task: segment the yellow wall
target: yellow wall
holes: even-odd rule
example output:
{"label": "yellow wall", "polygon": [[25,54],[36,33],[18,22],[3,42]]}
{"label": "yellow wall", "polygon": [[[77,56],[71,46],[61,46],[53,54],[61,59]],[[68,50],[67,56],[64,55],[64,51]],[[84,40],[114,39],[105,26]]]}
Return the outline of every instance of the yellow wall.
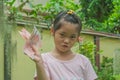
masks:
{"label": "yellow wall", "polygon": [[115,50],[119,48],[120,50],[120,39],[116,39],[110,38],[101,37],[100,42],[100,49],[104,51],[101,53],[101,56],[105,56],[112,57],[114,56]]}

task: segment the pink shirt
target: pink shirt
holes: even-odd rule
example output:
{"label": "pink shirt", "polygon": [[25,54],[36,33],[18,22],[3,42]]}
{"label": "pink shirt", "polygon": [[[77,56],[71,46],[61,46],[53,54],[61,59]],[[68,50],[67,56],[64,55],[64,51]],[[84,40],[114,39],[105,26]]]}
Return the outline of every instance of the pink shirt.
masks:
{"label": "pink shirt", "polygon": [[[47,54],[42,54],[42,57],[45,64],[43,65],[45,65],[45,69],[47,74],[50,79],[51,80],[93,80],[97,78],[97,76],[88,58],[80,54],[76,54],[76,56],[71,60],[65,61],[59,60],[54,57],[49,53],[45,53]],[[35,80],[37,80],[37,76],[36,78],[37,75],[35,75]]]}

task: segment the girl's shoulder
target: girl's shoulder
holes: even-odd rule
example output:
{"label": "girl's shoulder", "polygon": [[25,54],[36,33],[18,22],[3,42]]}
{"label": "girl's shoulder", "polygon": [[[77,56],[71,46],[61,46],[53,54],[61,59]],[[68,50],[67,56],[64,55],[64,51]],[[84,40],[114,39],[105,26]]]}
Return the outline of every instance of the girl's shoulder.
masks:
{"label": "girl's shoulder", "polygon": [[82,54],[76,54],[77,56],[77,60],[82,61],[80,62],[86,63],[86,64],[90,62],[89,58]]}
{"label": "girl's shoulder", "polygon": [[47,57],[49,57],[49,53],[51,52],[45,52],[41,54],[42,58]]}
{"label": "girl's shoulder", "polygon": [[89,59],[89,58],[82,54],[78,53],[76,55],[80,58],[84,60],[85,58],[85,60]]}
{"label": "girl's shoulder", "polygon": [[46,52],[41,54],[43,60],[45,61],[49,61],[50,58],[51,60],[50,52]]}

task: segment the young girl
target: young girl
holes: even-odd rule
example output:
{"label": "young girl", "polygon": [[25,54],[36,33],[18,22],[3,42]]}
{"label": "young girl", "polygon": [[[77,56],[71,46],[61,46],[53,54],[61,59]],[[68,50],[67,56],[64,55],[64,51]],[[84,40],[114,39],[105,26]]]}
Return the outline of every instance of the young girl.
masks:
{"label": "young girl", "polygon": [[[54,37],[54,41],[55,45],[54,49],[49,52],[45,53],[40,55],[38,49],[35,45],[30,43],[29,38],[26,39],[27,43],[26,42],[25,50],[27,50],[31,51],[31,55],[32,54],[34,53],[34,57],[31,59],[35,62],[36,66],[36,74],[34,78],[36,80],[94,80],[98,77],[97,76],[88,58],[82,55],[83,54],[78,54],[74,53],[71,49],[73,46],[78,40],[79,35],[82,28],[81,22],[79,18],[74,12],[70,10],[71,11],[63,11],[59,13],[56,17],[54,21],[53,26],[51,29],[52,36]],[[30,50],[28,49],[30,49],[29,47],[33,48]]]}

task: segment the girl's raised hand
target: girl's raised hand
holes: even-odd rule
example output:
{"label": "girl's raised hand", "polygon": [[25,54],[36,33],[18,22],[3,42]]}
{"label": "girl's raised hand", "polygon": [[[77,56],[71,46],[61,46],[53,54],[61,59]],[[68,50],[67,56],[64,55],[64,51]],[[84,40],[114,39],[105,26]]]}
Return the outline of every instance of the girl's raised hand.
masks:
{"label": "girl's raised hand", "polygon": [[25,41],[24,49],[24,53],[33,60],[35,61],[39,61],[40,59],[40,57],[38,49],[40,47],[41,43],[40,35],[36,28],[35,27],[32,34],[31,34],[24,28],[20,31],[19,32],[20,34]]}
{"label": "girl's raised hand", "polygon": [[19,33],[22,37],[24,40],[28,40],[30,38],[31,34],[24,28],[20,31],[19,32]]}

